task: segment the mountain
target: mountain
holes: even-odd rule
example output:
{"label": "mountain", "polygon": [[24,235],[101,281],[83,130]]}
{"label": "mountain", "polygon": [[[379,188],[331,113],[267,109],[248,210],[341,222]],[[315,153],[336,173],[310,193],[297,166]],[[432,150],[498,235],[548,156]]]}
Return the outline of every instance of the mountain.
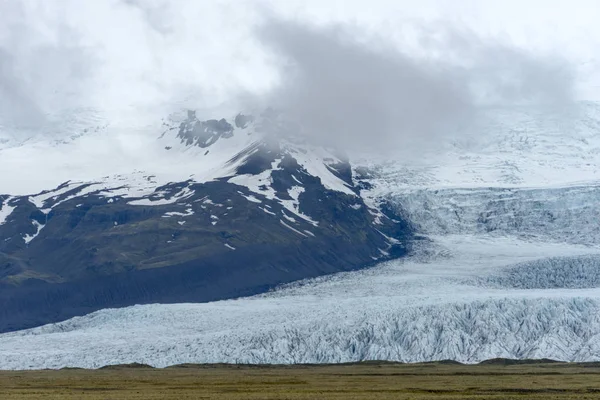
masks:
{"label": "mountain", "polygon": [[[383,202],[363,195],[369,187],[354,171],[348,159],[338,151],[311,144],[292,130],[278,114],[270,110],[255,118],[239,114],[230,120],[199,120],[192,110],[182,118],[163,121],[161,137],[153,140],[160,148],[146,164],[160,172],[169,169],[170,174],[155,175],[152,170],[141,171],[130,165],[131,172],[66,182],[33,194],[0,194],[0,331],[17,330],[62,320],[106,308],[153,303],[203,302],[245,296],[263,292],[293,281],[367,267],[377,262],[406,254],[413,235],[410,225]],[[71,134],[67,141],[53,141],[49,151],[61,151],[83,139]],[[100,129],[90,129],[96,137],[108,141]],[[15,145],[17,150],[27,155],[26,142]],[[111,164],[109,157],[100,162]],[[83,171],[72,171],[80,177]],[[40,140],[31,140],[39,147]]]}
{"label": "mountain", "polygon": [[548,109],[531,106],[507,106],[481,109],[473,118],[470,124],[458,131],[452,130],[424,141],[412,138],[402,145],[408,149],[401,153],[402,157],[392,154],[352,155],[354,165],[368,168],[372,182],[380,195],[416,190],[430,190],[460,188],[528,188],[561,187],[600,181],[600,104],[595,102],[580,102],[560,109]]}
{"label": "mountain", "polygon": [[[452,359],[463,362],[477,362],[492,358],[548,358],[566,361],[600,361],[600,202],[600,105],[584,102],[564,121],[557,114],[528,108],[484,110],[481,129],[468,135],[444,137],[414,157],[380,158],[375,155],[361,159],[351,155],[352,189],[360,193],[361,208],[381,209],[400,224],[391,225],[386,217],[370,219],[371,225],[410,248],[403,257],[383,261],[370,268],[333,274],[294,282],[254,296],[197,304],[150,304],[99,311],[53,324],[0,335],[0,368],[58,368],[66,366],[96,367],[108,364],[137,362],[160,366],[182,363],[324,363],[383,359],[407,362]],[[414,236],[387,233],[387,228],[405,226]],[[262,199],[247,183],[240,191]],[[356,198],[352,194],[333,190],[342,199]],[[313,210],[301,212],[315,220]],[[315,227],[306,227],[316,235]]]}

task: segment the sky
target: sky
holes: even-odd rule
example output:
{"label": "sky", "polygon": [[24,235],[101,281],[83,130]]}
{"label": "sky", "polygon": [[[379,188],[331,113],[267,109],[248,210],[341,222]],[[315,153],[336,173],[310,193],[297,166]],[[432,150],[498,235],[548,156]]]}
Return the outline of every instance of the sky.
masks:
{"label": "sky", "polygon": [[[310,135],[360,146],[375,137],[383,144],[400,144],[434,137],[470,123],[476,109],[490,105],[534,103],[559,110],[579,99],[600,99],[600,23],[600,6],[595,0],[506,0],[502,2],[467,0],[370,0],[367,6],[363,0],[90,0],[0,0],[0,144],[4,136],[15,139],[33,135],[61,135],[64,120],[86,123],[143,127],[181,108],[195,108],[201,118],[218,118],[272,106],[285,110],[290,119],[301,121]],[[127,158],[141,152],[141,138],[121,128],[104,147]],[[95,146],[93,157],[102,158],[103,152]],[[27,171],[29,163],[21,160],[21,169]],[[82,161],[91,158],[82,152]]]}
{"label": "sky", "polygon": [[[434,39],[444,30],[461,30],[464,37],[477,36],[484,47],[493,42],[541,56],[563,57],[573,64],[577,77],[577,96],[584,98],[599,97],[598,77],[594,76],[600,42],[600,6],[594,0],[550,1],[527,0],[498,2],[431,0],[420,1],[372,0],[366,8],[364,1],[335,1],[291,0],[285,1],[103,0],[87,1],[67,0],[0,0],[0,104],[13,118],[34,120],[46,114],[70,107],[90,106],[108,109],[129,106],[152,107],[160,103],[179,103],[209,110],[238,99],[240,92],[263,95],[277,85],[282,76],[278,58],[272,53],[273,37],[264,37],[264,25],[291,24],[304,28],[316,26],[329,27],[340,25],[365,37],[376,36],[390,48],[395,46],[410,55],[419,55],[431,47],[422,41]],[[296,35],[304,34],[297,29]]]}

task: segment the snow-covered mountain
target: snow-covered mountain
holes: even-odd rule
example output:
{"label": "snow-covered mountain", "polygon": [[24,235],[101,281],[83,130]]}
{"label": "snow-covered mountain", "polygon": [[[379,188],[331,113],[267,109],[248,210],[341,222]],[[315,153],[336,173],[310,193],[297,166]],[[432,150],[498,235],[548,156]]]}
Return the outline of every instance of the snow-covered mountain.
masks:
{"label": "snow-covered mountain", "polygon": [[371,154],[367,158],[354,157],[355,163],[368,167],[381,195],[402,190],[456,188],[513,188],[558,187],[571,186],[578,183],[600,182],[600,104],[595,102],[581,102],[574,106],[558,110],[541,109],[531,106],[496,107],[481,110],[464,129],[427,139],[425,143],[417,138],[409,139],[399,151],[402,157],[390,157],[388,153],[383,157]]}
{"label": "snow-covered mountain", "polygon": [[[566,117],[526,108],[485,111],[479,132],[441,138],[416,158],[405,157],[388,160],[352,157],[352,165],[323,149],[297,149],[298,144],[281,140],[280,149],[293,156],[308,176],[317,176],[330,193],[338,193],[334,204],[343,204],[336,217],[324,217],[329,223],[354,211],[369,210],[370,221],[352,227],[375,227],[389,244],[410,248],[409,256],[385,261],[372,268],[302,280],[255,296],[198,304],[150,304],[104,310],[58,323],[0,335],[0,368],[58,368],[64,366],[94,367],[115,363],[140,362],[161,366],[179,363],[230,362],[274,363],[331,362],[383,359],[409,362],[448,359],[474,363],[489,358],[551,358],[570,361],[600,361],[600,207],[599,196],[600,134],[600,107],[593,103],[582,103]],[[246,166],[267,165],[251,173],[226,178],[229,183],[235,182],[245,202],[276,213],[284,213],[307,226],[288,225],[300,232],[317,234],[324,224],[313,209],[302,209],[304,198],[299,196],[299,214],[290,212],[278,188],[262,190],[262,175],[278,176],[270,158],[265,162],[249,162]],[[203,133],[197,138],[203,146],[216,138],[208,132],[215,123],[179,125],[171,137],[173,147],[195,129]],[[162,201],[184,191],[181,186],[169,195],[145,194],[139,197],[111,196],[119,202]],[[5,200],[4,214],[9,221],[18,211],[17,202]],[[351,167],[350,179],[343,179],[341,166]],[[38,206],[40,210],[48,209],[60,197]],[[219,143],[230,132],[226,128],[211,146]],[[192,146],[198,156],[207,151],[202,146]],[[382,256],[390,251],[383,247],[376,247]],[[310,153],[312,164],[302,156]],[[362,242],[351,236],[353,245]],[[407,230],[392,230],[399,225]]]}
{"label": "snow-covered mountain", "polygon": [[[129,172],[103,176],[92,176],[99,171],[94,161],[81,163],[85,168],[74,173],[88,178],[67,181],[36,194],[0,194],[0,331],[13,330],[62,320],[103,308],[155,302],[165,303],[218,300],[263,292],[282,283],[360,268],[406,253],[412,231],[406,222],[387,207],[361,195],[361,182],[354,176],[348,160],[337,151],[310,144],[289,129],[280,116],[271,111],[252,117],[239,114],[229,120],[199,120],[192,110],[178,119],[172,116],[160,126],[161,135],[139,138],[146,141],[132,149],[151,152],[143,156],[145,170],[135,170],[135,158],[124,165],[111,166],[111,155],[100,160],[116,171],[129,164]],[[61,141],[37,139],[6,149],[26,157],[28,151],[66,152],[64,156],[47,165],[41,174],[64,173],[63,165],[78,147],[90,153],[89,144],[106,141],[113,142],[120,136],[107,129],[90,132]]]}

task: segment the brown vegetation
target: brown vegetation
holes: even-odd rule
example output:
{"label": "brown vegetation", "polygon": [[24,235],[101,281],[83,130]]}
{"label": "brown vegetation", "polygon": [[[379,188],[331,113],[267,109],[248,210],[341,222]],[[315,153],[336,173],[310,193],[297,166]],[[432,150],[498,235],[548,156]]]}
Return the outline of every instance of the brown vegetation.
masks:
{"label": "brown vegetation", "polygon": [[316,366],[265,366],[193,365],[177,366],[164,369],[155,369],[141,365],[120,366],[95,370],[65,369],[58,371],[30,371],[0,372],[0,400],[27,399],[59,399],[63,400],[86,399],[157,399],[220,399],[225,400],[266,399],[416,399],[600,399],[600,366],[596,364],[570,364],[552,363],[514,364],[497,361],[491,364],[475,365],[459,365],[447,363],[408,364],[374,363]]}

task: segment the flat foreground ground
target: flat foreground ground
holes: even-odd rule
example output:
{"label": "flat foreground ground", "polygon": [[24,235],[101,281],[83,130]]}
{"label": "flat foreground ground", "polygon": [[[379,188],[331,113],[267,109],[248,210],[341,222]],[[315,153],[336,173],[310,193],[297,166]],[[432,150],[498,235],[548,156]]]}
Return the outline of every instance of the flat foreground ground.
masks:
{"label": "flat foreground ground", "polygon": [[97,370],[24,371],[0,372],[0,400],[29,399],[228,399],[441,399],[600,399],[600,364],[572,364],[488,365],[415,364],[411,365],[366,363],[365,364],[316,366],[183,366],[160,369],[121,366]]}

